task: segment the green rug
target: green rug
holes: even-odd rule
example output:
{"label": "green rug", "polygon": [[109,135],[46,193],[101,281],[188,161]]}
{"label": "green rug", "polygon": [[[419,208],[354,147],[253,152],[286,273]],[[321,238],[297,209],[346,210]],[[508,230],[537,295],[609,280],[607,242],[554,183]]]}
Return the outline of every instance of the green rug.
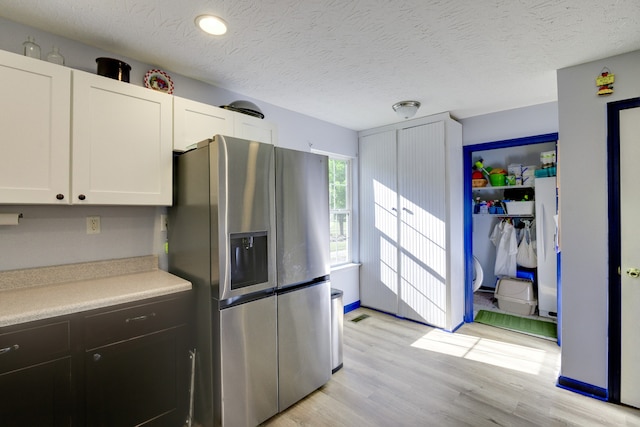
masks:
{"label": "green rug", "polygon": [[476,322],[537,336],[552,339],[557,339],[557,327],[556,323],[506,314],[484,310],[480,310],[474,320]]}

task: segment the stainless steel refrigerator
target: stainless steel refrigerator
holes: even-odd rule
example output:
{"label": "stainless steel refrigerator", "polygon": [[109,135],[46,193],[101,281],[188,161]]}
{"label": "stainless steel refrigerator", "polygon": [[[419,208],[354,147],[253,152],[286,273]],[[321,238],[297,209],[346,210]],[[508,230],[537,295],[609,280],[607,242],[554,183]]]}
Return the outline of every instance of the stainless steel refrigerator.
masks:
{"label": "stainless steel refrigerator", "polygon": [[255,426],[288,407],[326,383],[331,377],[328,173],[326,156],[278,148],[262,143],[216,135],[213,139],[200,142],[197,148],[175,157],[174,203],[169,212],[169,268],[171,272],[192,281],[196,294],[196,368],[194,402],[194,424],[205,426]]}
{"label": "stainless steel refrigerator", "polygon": [[216,135],[213,139],[199,143],[197,148],[176,157],[174,202],[169,219],[169,268],[171,272],[192,281],[196,294],[196,368],[194,402],[194,419],[197,426],[255,426],[278,413],[277,304],[275,292],[276,283],[275,240],[275,211],[274,154],[272,145]]}
{"label": "stainless steel refrigerator", "polygon": [[331,374],[331,297],[330,280],[328,160],[326,156],[276,147],[275,152],[276,176],[276,228],[278,331],[279,410],[282,411],[329,381]]}

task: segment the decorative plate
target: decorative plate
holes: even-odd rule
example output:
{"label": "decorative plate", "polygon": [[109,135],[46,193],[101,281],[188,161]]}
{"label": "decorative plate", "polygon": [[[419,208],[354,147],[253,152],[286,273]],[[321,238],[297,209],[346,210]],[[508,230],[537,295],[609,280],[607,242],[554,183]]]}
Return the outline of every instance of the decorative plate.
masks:
{"label": "decorative plate", "polygon": [[147,72],[144,77],[144,81],[145,87],[170,94],[173,94],[174,89],[174,85],[172,80],[170,76],[165,72],[161,70],[156,69],[152,69]]}

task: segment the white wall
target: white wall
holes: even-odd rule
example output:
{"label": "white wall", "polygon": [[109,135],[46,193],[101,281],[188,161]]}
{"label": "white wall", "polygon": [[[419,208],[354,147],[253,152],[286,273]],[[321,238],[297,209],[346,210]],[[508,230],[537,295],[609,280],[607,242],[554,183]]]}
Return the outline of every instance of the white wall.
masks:
{"label": "white wall", "polygon": [[[564,69],[558,71],[558,95],[560,134],[559,154],[560,204],[560,227],[562,262],[562,355],[561,376],[604,388],[608,387],[608,344],[607,340],[608,318],[608,245],[607,132],[607,103],[640,96],[640,51],[626,54]],[[595,79],[601,72],[605,66],[615,74],[614,94],[602,97],[596,95]]]}
{"label": "white wall", "polygon": [[[0,212],[22,212],[24,216],[19,226],[0,226],[0,270],[6,270],[155,254],[160,255],[160,267],[166,270],[168,263],[163,249],[166,233],[159,230],[159,214],[166,212],[166,208],[49,206],[9,206],[0,204]],[[241,94],[235,93],[203,83],[164,69],[171,75],[175,88],[174,95],[214,105],[225,105],[239,99],[250,100],[259,106],[267,119],[278,124],[279,140],[277,145],[309,152],[311,148],[353,157],[357,156],[357,132],[312,118]],[[105,56],[119,58],[133,66],[130,75],[131,84],[143,86],[143,77],[147,70],[162,67],[155,64],[145,64],[130,58],[120,56],[0,18],[0,49],[22,54],[22,44],[28,36],[34,36],[41,48],[43,59],[54,44],[58,46],[67,66],[95,73],[97,68],[95,58]],[[85,218],[88,214],[102,216],[102,233],[98,235],[86,235]],[[358,288],[358,280],[347,275],[344,283],[338,278],[332,281],[332,285],[346,291]]]}
{"label": "white wall", "polygon": [[459,121],[463,124],[463,145],[471,145],[551,133],[558,132],[558,107],[556,102],[547,103],[467,118]]}

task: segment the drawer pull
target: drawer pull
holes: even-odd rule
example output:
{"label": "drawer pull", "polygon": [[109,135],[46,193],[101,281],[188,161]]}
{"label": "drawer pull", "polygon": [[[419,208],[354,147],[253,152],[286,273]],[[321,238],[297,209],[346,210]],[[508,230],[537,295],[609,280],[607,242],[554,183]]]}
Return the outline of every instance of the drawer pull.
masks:
{"label": "drawer pull", "polygon": [[153,312],[148,315],[143,315],[126,319],[125,321],[126,323],[135,322],[144,321],[152,317],[155,317],[155,312]]}
{"label": "drawer pull", "polygon": [[94,353],[93,356],[93,361],[96,362],[100,361],[102,357],[101,354],[97,353]]}
{"label": "drawer pull", "polygon": [[17,344],[14,344],[14,345],[0,349],[0,355],[2,355],[8,353],[13,350],[14,351],[18,350],[21,347]]}

